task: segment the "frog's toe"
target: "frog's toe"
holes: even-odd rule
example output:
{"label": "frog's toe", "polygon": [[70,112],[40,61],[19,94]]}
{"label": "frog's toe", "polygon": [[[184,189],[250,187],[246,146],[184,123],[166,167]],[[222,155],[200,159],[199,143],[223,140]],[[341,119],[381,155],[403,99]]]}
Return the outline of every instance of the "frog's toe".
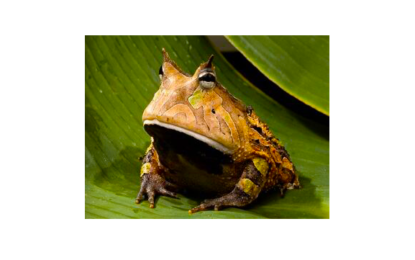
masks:
{"label": "frog's toe", "polygon": [[203,211],[208,209],[212,209],[212,208],[216,211],[220,210],[224,205],[220,198],[218,199],[205,200],[202,204],[198,205],[200,206],[195,207],[190,210],[189,211],[190,214],[195,213],[199,211]]}
{"label": "frog's toe", "polygon": [[210,209],[214,209],[216,211],[226,207],[243,207],[247,205],[255,199],[249,195],[245,193],[237,187],[230,193],[221,197],[204,201],[203,203],[196,207],[190,210],[189,209],[189,213],[193,213]]}
{"label": "frog's toe", "polygon": [[176,193],[168,190],[166,188],[162,187],[159,190],[158,188],[158,193],[162,195],[171,197],[176,198],[178,198]]}
{"label": "frog's toe", "polygon": [[202,203],[203,204],[198,205],[200,206],[195,207],[190,210],[189,211],[190,214],[197,213],[195,212],[203,211],[207,209],[206,205]]}
{"label": "frog's toe", "polygon": [[178,198],[176,193],[168,190],[166,188],[167,184],[168,183],[159,177],[161,176],[149,174],[145,174],[142,180],[142,184],[139,192],[135,200],[136,204],[139,204],[143,199],[146,195],[150,204],[150,208],[154,208],[155,204],[155,198],[157,194],[171,197],[176,198]]}

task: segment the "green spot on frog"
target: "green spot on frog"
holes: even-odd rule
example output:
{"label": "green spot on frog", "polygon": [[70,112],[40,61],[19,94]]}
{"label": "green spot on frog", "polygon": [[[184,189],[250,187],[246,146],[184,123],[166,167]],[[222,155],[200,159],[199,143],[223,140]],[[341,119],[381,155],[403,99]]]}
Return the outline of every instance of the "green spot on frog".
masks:
{"label": "green spot on frog", "polygon": [[193,95],[188,98],[189,103],[193,106],[192,107],[196,109],[199,108],[202,103],[202,98],[203,100],[204,95],[203,91],[199,88],[198,88],[194,91]]}
{"label": "green spot on frog", "polygon": [[231,119],[229,114],[227,114],[229,113],[225,114],[224,119],[226,122],[229,122]]}

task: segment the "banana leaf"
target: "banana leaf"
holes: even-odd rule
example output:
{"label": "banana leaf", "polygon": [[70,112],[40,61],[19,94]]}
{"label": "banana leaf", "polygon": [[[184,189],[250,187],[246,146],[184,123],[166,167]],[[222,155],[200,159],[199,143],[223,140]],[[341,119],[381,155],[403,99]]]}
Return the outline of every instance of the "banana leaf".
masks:
{"label": "banana leaf", "polygon": [[301,101],[326,115],[329,115],[329,36],[227,36],[227,38],[235,47],[265,75],[285,91]]}
{"label": "banana leaf", "polygon": [[[199,36],[186,37],[139,36],[85,36],[85,218],[276,218],[329,218],[329,153],[328,126],[318,124],[286,109],[245,80],[223,57],[210,43],[207,38]],[[162,61],[161,51],[163,47],[169,52],[170,56],[186,71],[192,74],[200,63],[206,61],[210,54],[214,54],[218,79],[229,91],[248,105],[252,105],[259,116],[268,124],[270,128],[286,147],[299,173],[302,189],[288,191],[283,199],[278,192],[270,192],[262,195],[251,205],[246,208],[230,208],[219,211],[205,211],[190,215],[187,210],[198,205],[202,200],[179,195],[179,199],[160,197],[156,200],[156,207],[152,210],[146,200],[137,206],[134,201],[140,186],[139,172],[141,164],[139,157],[143,155],[150,142],[150,138],[143,129],[141,118],[143,110],[148,104],[159,87],[158,70]]]}

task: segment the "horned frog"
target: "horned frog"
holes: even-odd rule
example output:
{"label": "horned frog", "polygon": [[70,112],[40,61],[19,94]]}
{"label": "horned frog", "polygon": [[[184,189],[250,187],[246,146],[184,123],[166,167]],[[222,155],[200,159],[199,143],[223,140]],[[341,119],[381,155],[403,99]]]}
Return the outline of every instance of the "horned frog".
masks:
{"label": "horned frog", "polygon": [[204,195],[208,200],[188,211],[192,213],[210,209],[218,210],[224,207],[243,207],[253,202],[262,191],[279,188],[282,196],[286,189],[300,188],[300,184],[295,168],[287,152],[278,139],[272,134],[267,125],[260,120],[253,109],[231,95],[217,80],[212,55],[207,62],[201,64],[192,76],[182,71],[163,48],[164,61],[159,71],[161,85],[150,104],[146,108],[142,117],[145,130],[151,137],[151,143],[143,159],[141,170],[141,187],[135,202],[140,203],[145,195],[153,209],[156,194],[175,197],[177,191],[184,190]]}

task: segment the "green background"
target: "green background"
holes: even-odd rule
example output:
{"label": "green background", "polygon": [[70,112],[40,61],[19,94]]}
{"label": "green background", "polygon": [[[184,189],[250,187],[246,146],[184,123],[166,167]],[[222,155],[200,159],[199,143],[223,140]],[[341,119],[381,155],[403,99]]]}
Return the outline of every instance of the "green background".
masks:
{"label": "green background", "polygon": [[281,36],[277,37],[273,36],[228,36],[229,41],[266,76],[287,92],[306,104],[323,113],[329,116],[329,36]]}
{"label": "green background", "polygon": [[[85,166],[85,218],[274,218],[329,218],[329,145],[328,126],[314,122],[285,108],[252,85],[235,70],[212,45],[207,38],[199,36],[162,37],[158,36],[85,36],[85,147],[86,151]],[[285,145],[299,173],[302,189],[288,191],[283,199],[275,192],[263,194],[251,205],[244,209],[230,208],[220,211],[207,211],[189,215],[188,210],[202,202],[197,198],[191,198],[180,195],[179,199],[160,197],[156,200],[156,208],[150,209],[147,200],[138,205],[133,203],[140,186],[139,171],[141,164],[138,158],[143,155],[150,142],[150,138],[143,129],[141,119],[142,113],[159,87],[158,70],[162,62],[161,50],[164,46],[171,56],[184,71],[192,74],[201,63],[207,60],[210,55],[214,54],[218,80],[235,96],[254,108],[257,113],[269,126],[272,131]]]}

